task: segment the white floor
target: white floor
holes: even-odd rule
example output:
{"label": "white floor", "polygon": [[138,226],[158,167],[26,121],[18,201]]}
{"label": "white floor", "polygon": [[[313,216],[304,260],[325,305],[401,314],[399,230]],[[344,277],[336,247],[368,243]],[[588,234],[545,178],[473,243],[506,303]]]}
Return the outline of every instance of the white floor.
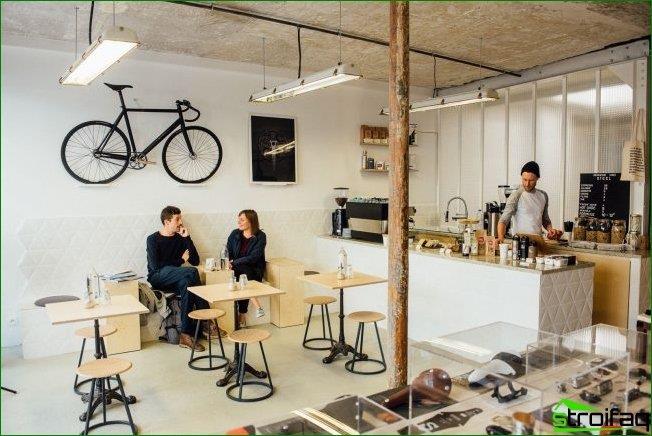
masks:
{"label": "white floor", "polygon": [[[344,394],[370,394],[386,389],[387,373],[369,376],[352,374],[344,369],[345,358],[341,357],[328,366],[321,362],[327,351],[312,351],[302,348],[303,326],[280,329],[270,325],[266,326],[273,336],[263,343],[276,390],[273,396],[261,402],[251,403],[239,403],[227,399],[223,388],[215,387],[215,381],[224,371],[192,371],[187,365],[189,350],[162,343],[146,343],[141,351],[118,355],[133,362],[133,368],[123,375],[126,393],[134,395],[139,399],[130,409],[140,434],[224,433],[228,429],[265,420],[286,414],[297,408],[320,405]],[[83,430],[83,424],[77,418],[85,408],[80,399],[71,389],[78,354],[69,354],[33,360],[22,360],[19,347],[2,349],[2,385],[17,390],[17,395],[2,391],[1,404],[2,413],[1,434],[72,434]],[[372,355],[379,353],[372,325],[366,327],[364,351]],[[108,419],[126,419],[123,405],[114,401],[109,407]],[[249,347],[247,361],[259,369],[263,366],[258,347]],[[99,434],[128,434],[128,426],[108,426],[93,432]],[[354,344],[356,325],[346,323],[347,342]],[[225,345],[227,356],[233,353],[233,344],[227,341]],[[334,334],[339,331],[336,326],[337,317],[332,317]],[[322,328],[316,317],[314,327]],[[101,418],[101,411],[94,416]]]}

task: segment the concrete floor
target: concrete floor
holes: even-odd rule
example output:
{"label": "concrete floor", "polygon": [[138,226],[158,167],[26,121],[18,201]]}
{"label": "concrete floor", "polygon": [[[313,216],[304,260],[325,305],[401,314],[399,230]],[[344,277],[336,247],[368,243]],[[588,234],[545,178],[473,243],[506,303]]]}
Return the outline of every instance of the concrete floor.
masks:
{"label": "concrete floor", "polygon": [[[367,376],[351,374],[344,369],[345,358],[341,357],[328,366],[320,361],[327,353],[323,351],[310,351],[301,347],[304,325],[280,329],[270,325],[264,325],[273,335],[263,343],[276,391],[268,400],[254,403],[237,403],[226,398],[223,388],[216,388],[215,381],[224,370],[202,372],[188,369],[189,350],[163,343],[149,342],[139,351],[118,355],[131,361],[134,367],[123,375],[126,393],[137,396],[138,402],[130,407],[140,434],[177,434],[222,433],[231,428],[281,416],[297,408],[320,405],[344,394],[369,394],[386,389],[387,373]],[[22,360],[19,347],[2,349],[2,385],[18,390],[17,396],[2,390],[1,413],[2,419],[0,429],[2,434],[73,434],[84,429],[78,417],[86,407],[71,389],[78,354],[68,354],[33,360]],[[377,341],[369,325],[366,330],[364,351],[372,355],[377,353]],[[114,401],[109,407],[108,419],[127,419],[122,404]],[[259,369],[263,367],[259,347],[250,347],[246,360]],[[129,434],[128,426],[108,426],[93,432],[99,434]],[[356,324],[346,323],[347,342],[354,344]],[[224,345],[228,356],[232,356],[233,344],[227,341]],[[334,334],[339,331],[333,322]],[[95,416],[101,418],[101,412]]]}

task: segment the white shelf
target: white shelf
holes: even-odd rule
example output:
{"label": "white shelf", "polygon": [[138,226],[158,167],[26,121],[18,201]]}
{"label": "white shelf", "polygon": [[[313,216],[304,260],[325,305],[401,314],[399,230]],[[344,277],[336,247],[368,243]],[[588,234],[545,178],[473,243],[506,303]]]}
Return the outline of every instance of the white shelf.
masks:
{"label": "white shelf", "polygon": [[[365,173],[365,172],[370,173],[387,173],[390,171],[387,169],[383,170],[375,169],[360,169],[360,172]],[[409,172],[414,172],[418,171],[418,169],[409,169]]]}
{"label": "white shelf", "polygon": [[[390,145],[387,143],[361,143],[358,145],[363,146],[382,146],[387,147]],[[411,147],[416,147],[419,145],[417,144],[412,144],[408,146]]]}

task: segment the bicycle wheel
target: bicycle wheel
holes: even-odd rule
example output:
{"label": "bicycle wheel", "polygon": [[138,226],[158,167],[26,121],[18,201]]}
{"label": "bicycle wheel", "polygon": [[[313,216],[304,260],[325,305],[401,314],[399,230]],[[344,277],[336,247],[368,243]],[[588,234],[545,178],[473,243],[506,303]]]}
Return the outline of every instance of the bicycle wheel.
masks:
{"label": "bicycle wheel", "polygon": [[222,158],[222,149],[220,141],[214,133],[204,127],[192,126],[186,129],[195,156],[191,155],[181,130],[177,130],[167,139],[163,151],[163,166],[171,178],[181,183],[200,183],[210,178],[219,168]]}
{"label": "bicycle wheel", "polygon": [[86,184],[100,184],[112,182],[125,171],[128,165],[130,154],[129,143],[125,134],[117,127],[109,139],[102,153],[98,153],[97,150],[103,140],[112,128],[112,124],[102,121],[88,121],[73,128],[64,138],[61,149],[61,158],[65,169],[75,179]]}

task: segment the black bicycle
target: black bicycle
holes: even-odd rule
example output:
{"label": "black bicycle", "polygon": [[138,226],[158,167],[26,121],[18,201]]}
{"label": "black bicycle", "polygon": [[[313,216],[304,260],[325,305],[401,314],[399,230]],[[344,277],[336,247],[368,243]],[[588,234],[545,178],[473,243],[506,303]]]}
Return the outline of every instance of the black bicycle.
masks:
{"label": "black bicycle", "polygon": [[[117,119],[112,124],[104,121],[90,121],[82,123],[73,128],[64,138],[61,149],[61,158],[65,169],[74,179],[87,184],[102,184],[111,182],[120,176],[128,167],[139,170],[152,163],[147,157],[148,153],[167,137],[162,153],[163,165],[170,177],[181,183],[200,183],[210,178],[219,168],[222,158],[222,149],[220,141],[214,133],[206,128],[198,126],[186,126],[186,122],[195,122],[200,116],[200,111],[193,107],[188,100],[176,100],[176,109],[157,109],[127,108],[122,93],[123,89],[133,87],[129,85],[116,85],[105,83],[106,86],[118,93],[122,109]],[[128,116],[128,112],[167,113],[176,113],[179,117],[141,152],[137,151]],[[197,114],[194,118],[186,120],[182,115],[190,109]],[[127,128],[128,138],[118,126],[123,117]]]}

